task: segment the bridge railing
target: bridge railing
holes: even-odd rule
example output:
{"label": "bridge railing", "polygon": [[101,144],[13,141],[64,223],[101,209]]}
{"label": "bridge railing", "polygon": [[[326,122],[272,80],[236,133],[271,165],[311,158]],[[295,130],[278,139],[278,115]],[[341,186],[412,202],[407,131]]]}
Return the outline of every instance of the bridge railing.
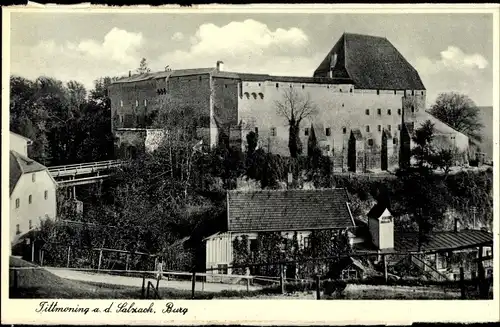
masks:
{"label": "bridge railing", "polygon": [[121,164],[121,160],[107,160],[109,161],[90,162],[77,164],[65,165],[54,166],[48,167],[49,172],[50,171],[56,171],[69,170],[81,168],[87,168],[103,166],[116,166]]}

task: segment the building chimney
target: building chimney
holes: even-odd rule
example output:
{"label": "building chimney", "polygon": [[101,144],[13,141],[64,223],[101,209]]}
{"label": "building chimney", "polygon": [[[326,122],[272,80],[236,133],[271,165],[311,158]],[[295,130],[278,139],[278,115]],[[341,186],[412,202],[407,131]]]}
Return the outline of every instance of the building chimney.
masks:
{"label": "building chimney", "polygon": [[224,62],[219,60],[218,62],[217,60],[216,67],[218,72],[221,71],[223,71],[224,67]]}
{"label": "building chimney", "polygon": [[129,77],[131,77],[131,70],[129,70]]}
{"label": "building chimney", "polygon": [[454,225],[454,232],[458,232],[459,219],[457,218],[455,218]]}

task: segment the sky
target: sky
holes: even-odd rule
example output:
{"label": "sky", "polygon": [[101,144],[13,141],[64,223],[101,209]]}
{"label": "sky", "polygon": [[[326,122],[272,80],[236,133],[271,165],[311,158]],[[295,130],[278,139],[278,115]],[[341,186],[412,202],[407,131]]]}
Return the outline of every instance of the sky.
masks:
{"label": "sky", "polygon": [[214,67],[218,60],[224,61],[224,69],[228,71],[296,76],[310,76],[344,32],[386,37],[418,71],[427,91],[427,102],[430,107],[439,93],[453,91],[466,94],[480,106],[491,106],[493,102],[493,18],[491,14],[341,14],[267,13],[263,14],[165,13],[37,13],[11,13],[11,73],[32,79],[43,75],[66,81],[75,80],[92,89],[94,79],[104,76],[121,76],[138,67],[142,57],[146,58],[152,71],[164,70],[167,65],[174,69]]}

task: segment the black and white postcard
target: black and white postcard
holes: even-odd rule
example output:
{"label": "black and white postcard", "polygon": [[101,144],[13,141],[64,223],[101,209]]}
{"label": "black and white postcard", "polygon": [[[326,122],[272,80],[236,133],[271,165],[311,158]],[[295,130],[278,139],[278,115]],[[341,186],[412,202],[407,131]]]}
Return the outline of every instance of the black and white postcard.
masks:
{"label": "black and white postcard", "polygon": [[498,243],[499,11],[498,5],[427,6],[209,6],[196,8],[82,7],[8,7],[3,11],[2,168],[2,323],[211,323],[266,324],[458,322],[498,321]]}

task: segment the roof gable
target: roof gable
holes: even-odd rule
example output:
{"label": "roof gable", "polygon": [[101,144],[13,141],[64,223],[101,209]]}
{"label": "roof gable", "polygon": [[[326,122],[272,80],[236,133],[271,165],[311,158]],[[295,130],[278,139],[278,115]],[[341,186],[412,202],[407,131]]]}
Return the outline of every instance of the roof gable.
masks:
{"label": "roof gable", "polygon": [[338,58],[333,70],[333,76],[342,75],[346,74],[353,80],[356,87],[362,89],[408,90],[426,90],[417,71],[411,65],[391,43],[385,38],[358,34],[344,33],[313,74],[317,75],[327,73],[330,69],[331,56],[337,54]]}
{"label": "roof gable", "polygon": [[11,150],[10,153],[9,181],[10,194],[11,195],[20,178],[24,174],[46,170],[47,168],[41,164],[29,158],[22,155],[15,151]]}
{"label": "roof gable", "polygon": [[348,196],[345,189],[324,189],[322,190],[267,190],[247,192],[235,191],[228,192],[228,230],[233,232],[268,231],[283,231],[345,228],[355,226],[348,205]]}

